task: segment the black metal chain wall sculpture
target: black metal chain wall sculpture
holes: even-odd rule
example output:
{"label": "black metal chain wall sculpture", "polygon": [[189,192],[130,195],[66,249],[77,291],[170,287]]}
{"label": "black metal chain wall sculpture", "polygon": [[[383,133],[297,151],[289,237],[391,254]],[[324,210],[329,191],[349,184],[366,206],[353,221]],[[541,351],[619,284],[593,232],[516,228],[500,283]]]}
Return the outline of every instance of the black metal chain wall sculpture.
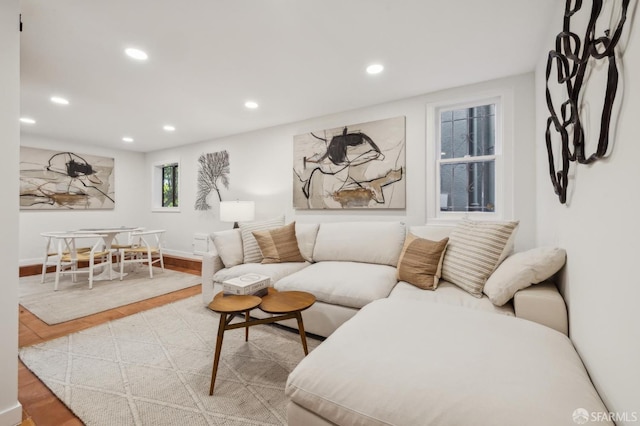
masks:
{"label": "black metal chain wall sculpture", "polygon": [[[603,0],[593,0],[590,17],[582,43],[579,36],[570,30],[571,17],[582,7],[582,0],[566,0],[562,32],[556,36],[555,49],[549,52],[546,68],[546,102],[550,115],[547,120],[545,135],[551,181],[561,203],[566,203],[569,166],[571,162],[590,164],[606,155],[609,142],[609,130],[612,112],[618,84],[618,70],[615,55],[615,48],[620,38],[625,21],[630,0],[622,0],[620,19],[614,31],[606,30],[604,35],[596,37],[595,28],[603,6]],[[608,74],[600,125],[599,137],[596,151],[588,156],[585,152],[584,129],[580,121],[579,96],[591,61],[608,61]],[[567,100],[560,105],[560,111],[555,110],[549,87],[552,68],[555,63],[557,72],[557,84],[565,87]],[[555,130],[560,139],[561,161],[557,172],[552,143],[552,134]]]}

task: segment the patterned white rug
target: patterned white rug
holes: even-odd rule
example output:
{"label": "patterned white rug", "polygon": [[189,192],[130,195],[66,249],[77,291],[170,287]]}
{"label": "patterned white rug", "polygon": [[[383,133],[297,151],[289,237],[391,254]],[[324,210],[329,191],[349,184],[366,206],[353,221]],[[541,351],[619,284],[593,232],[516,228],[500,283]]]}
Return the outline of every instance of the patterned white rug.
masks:
{"label": "patterned white rug", "polygon": [[[20,349],[19,355],[25,365],[39,377],[86,425],[258,425],[286,425],[286,403],[284,388],[288,375],[304,356],[299,336],[295,333],[264,324],[250,328],[249,342],[244,342],[244,328],[225,332],[214,396],[208,395],[219,315],[203,307],[201,296],[194,296],[187,299],[117,320],[44,343]],[[309,351],[318,346],[319,340],[308,338]]]}
{"label": "patterned white rug", "polygon": [[61,278],[58,291],[54,291],[54,274],[48,274],[45,283],[41,283],[41,275],[21,277],[19,281],[19,303],[49,325],[60,323],[93,314],[200,284],[201,276],[171,270],[154,267],[154,276],[150,279],[147,267],[140,267],[129,271],[128,275],[121,281],[117,278],[110,280],[94,282],[93,289],[89,289],[87,276],[81,275],[75,284],[68,275]]}

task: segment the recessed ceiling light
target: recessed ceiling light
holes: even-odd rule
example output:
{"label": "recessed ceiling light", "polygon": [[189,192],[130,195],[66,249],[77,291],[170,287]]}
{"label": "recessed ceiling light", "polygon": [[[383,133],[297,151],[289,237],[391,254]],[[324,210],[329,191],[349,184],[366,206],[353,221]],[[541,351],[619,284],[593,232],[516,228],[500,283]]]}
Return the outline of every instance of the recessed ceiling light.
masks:
{"label": "recessed ceiling light", "polygon": [[258,103],[254,101],[248,101],[244,103],[245,107],[250,109],[254,109],[258,108]]}
{"label": "recessed ceiling light", "polygon": [[380,64],[371,64],[373,65],[369,65],[366,70],[368,74],[377,74],[383,71],[384,70],[384,66]]}
{"label": "recessed ceiling light", "polygon": [[122,138],[122,141],[129,143],[133,142],[134,140],[133,138],[126,136]]}
{"label": "recessed ceiling light", "polygon": [[35,124],[36,122],[33,118],[27,117],[21,117],[20,120],[22,123],[31,124]]}
{"label": "recessed ceiling light", "polygon": [[147,53],[139,49],[135,48],[128,48],[124,50],[126,54],[127,55],[132,58],[141,61],[143,61],[148,59],[148,57]]}
{"label": "recessed ceiling light", "polygon": [[174,126],[170,125],[165,125],[164,124],[163,129],[168,132],[172,132],[176,130]]}
{"label": "recessed ceiling light", "polygon": [[53,96],[50,98],[51,102],[62,105],[68,105],[69,103],[70,102],[66,99],[58,96]]}

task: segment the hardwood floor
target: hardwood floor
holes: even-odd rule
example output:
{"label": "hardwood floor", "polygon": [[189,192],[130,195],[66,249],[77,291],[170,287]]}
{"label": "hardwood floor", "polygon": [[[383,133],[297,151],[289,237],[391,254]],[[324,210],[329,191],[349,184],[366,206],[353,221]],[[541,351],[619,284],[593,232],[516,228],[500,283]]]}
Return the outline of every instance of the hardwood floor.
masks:
{"label": "hardwood floor", "polygon": [[[19,347],[27,346],[53,339],[116,319],[202,293],[199,285],[106,311],[82,318],[51,326],[45,323],[23,307],[19,306]],[[23,407],[23,426],[60,426],[83,425],[81,421],[18,359],[18,398]],[[200,264],[196,262],[182,263],[183,266],[178,266],[179,262],[165,262],[166,268],[196,275],[200,274]]]}

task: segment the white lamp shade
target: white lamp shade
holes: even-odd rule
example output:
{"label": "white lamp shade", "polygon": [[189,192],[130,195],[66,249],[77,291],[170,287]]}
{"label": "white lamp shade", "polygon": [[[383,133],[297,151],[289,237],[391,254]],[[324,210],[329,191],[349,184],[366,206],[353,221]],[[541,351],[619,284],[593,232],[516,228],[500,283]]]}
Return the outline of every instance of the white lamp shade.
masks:
{"label": "white lamp shade", "polygon": [[254,220],[255,212],[255,203],[252,201],[222,201],[220,204],[220,220],[224,222],[232,222],[249,221]]}

